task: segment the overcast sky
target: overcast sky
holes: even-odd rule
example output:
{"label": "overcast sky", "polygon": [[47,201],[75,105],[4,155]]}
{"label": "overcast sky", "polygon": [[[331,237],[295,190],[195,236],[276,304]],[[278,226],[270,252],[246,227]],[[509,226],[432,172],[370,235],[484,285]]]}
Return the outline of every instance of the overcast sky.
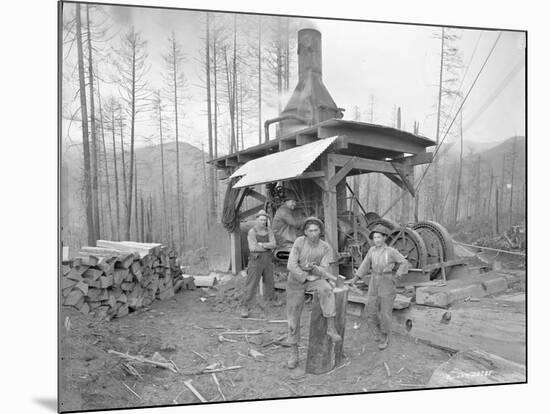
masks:
{"label": "overcast sky", "polygon": [[[314,27],[323,33],[323,80],[337,105],[346,109],[345,119],[352,119],[354,106],[359,106],[364,112],[363,120],[369,121],[370,95],[375,97],[374,122],[387,125],[392,125],[392,112],[395,106],[402,107],[402,128],[412,130],[414,121],[420,122],[420,134],[434,139],[436,126],[435,112],[439,71],[440,43],[434,36],[440,29],[431,27],[365,22],[335,21],[319,19],[297,19],[299,28]],[[196,60],[203,44],[205,13],[199,12],[116,6],[103,6],[112,20],[112,33],[122,32],[132,23],[146,40],[151,68],[148,81],[156,88],[162,87],[163,54],[166,49],[168,35],[174,30],[187,58],[184,68],[185,75],[188,81],[186,111],[183,140],[199,147],[207,141],[205,92],[199,85],[201,67]],[[495,50],[482,73],[464,108],[465,140],[488,142],[498,141],[517,134],[525,134],[524,33],[503,32]],[[464,78],[464,67],[461,72],[462,91],[466,92],[487,56],[499,32],[464,29],[456,29],[461,36],[459,46],[465,66],[473,56],[468,72]],[[263,120],[277,116],[277,109],[265,106]],[[507,85],[480,116],[480,111],[504,84]],[[64,84],[64,97],[75,95],[71,85]],[[69,57],[64,64],[64,71],[72,70],[75,61]],[[246,139],[247,147],[257,142],[257,138],[252,132]],[[78,140],[79,126],[73,123],[71,137]],[[142,127],[142,135],[155,134],[154,127]],[[115,92],[105,85],[102,94]],[[290,90],[296,86],[293,79]],[[97,48],[110,46],[106,44]]]}

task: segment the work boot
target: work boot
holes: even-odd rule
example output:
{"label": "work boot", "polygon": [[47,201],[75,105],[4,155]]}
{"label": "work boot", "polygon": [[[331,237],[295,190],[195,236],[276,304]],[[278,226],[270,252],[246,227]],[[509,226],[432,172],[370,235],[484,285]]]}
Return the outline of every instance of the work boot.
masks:
{"label": "work boot", "polygon": [[338,342],[342,340],[341,336],[340,336],[336,330],[335,325],[335,319],[334,317],[330,317],[328,318],[327,319],[327,335],[331,338],[333,342]]}
{"label": "work boot", "polygon": [[381,343],[379,343],[378,347],[381,351],[382,350],[386,349],[389,344],[390,335],[388,334],[382,334]]}
{"label": "work boot", "polygon": [[247,306],[243,306],[241,310],[241,317],[244,318],[248,318],[249,316],[249,310]]}
{"label": "work boot", "polygon": [[287,363],[287,367],[290,369],[295,369],[298,365],[299,356],[298,353],[298,345],[296,344],[291,344],[290,351],[290,355],[289,359]]}

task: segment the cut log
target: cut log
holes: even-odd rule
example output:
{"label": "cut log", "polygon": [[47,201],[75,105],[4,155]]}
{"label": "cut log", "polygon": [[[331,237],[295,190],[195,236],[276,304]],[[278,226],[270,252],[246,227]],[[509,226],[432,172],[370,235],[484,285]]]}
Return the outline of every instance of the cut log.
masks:
{"label": "cut log", "polygon": [[392,329],[402,334],[411,336],[435,346],[446,348],[456,351],[462,351],[474,348],[483,350],[518,363],[525,363],[526,355],[526,331],[525,304],[511,304],[507,307],[501,306],[496,300],[484,299],[480,302],[462,302],[455,304],[450,310],[421,306],[412,306],[407,309],[393,312],[393,320]]}
{"label": "cut log", "polygon": [[336,365],[340,363],[343,357],[343,347],[345,328],[345,321],[348,291],[348,287],[336,287],[334,291],[336,307],[336,317],[335,322],[336,330],[343,339],[335,344],[326,333],[327,327],[327,323],[326,319],[322,314],[319,298],[316,292],[313,297],[310,326],[309,343],[306,364],[306,373],[321,374],[331,371]]}
{"label": "cut log", "polygon": [[448,281],[445,286],[429,286],[416,289],[416,303],[422,305],[437,307],[446,308],[453,303],[468,297],[474,297],[479,298],[505,291],[508,287],[508,279],[502,275],[494,272],[484,274],[455,280]]}
{"label": "cut log", "polygon": [[128,275],[129,271],[128,269],[115,269],[113,275],[113,282],[114,286],[120,286],[121,283],[125,280]]}
{"label": "cut log", "polygon": [[83,277],[89,279],[93,280],[97,280],[99,277],[103,275],[103,271],[99,269],[95,268],[89,268],[83,273]]}
{"label": "cut log", "polygon": [[128,252],[126,253],[120,253],[115,262],[115,268],[119,268],[128,269],[134,261],[135,259],[134,253]]}
{"label": "cut log", "polygon": [[448,387],[493,384],[520,383],[526,382],[526,369],[525,365],[519,364],[481,350],[471,350],[463,351],[456,354],[448,361],[439,366],[432,375],[426,387]]}
{"label": "cut log", "polygon": [[71,306],[75,306],[75,308],[77,304],[84,296],[83,292],[79,289],[72,289],[68,296],[65,298],[64,305]]}
{"label": "cut log", "polygon": [[126,292],[132,291],[135,285],[133,282],[123,282],[121,285],[121,289]]}
{"label": "cut log", "polygon": [[74,286],[75,288],[80,290],[85,296],[88,294],[88,285],[82,281],[80,281]]}
{"label": "cut log", "polygon": [[67,274],[66,278],[74,281],[78,282],[82,280],[82,276],[78,269],[74,268]]}
{"label": "cut log", "polygon": [[106,276],[101,276],[99,279],[101,288],[108,288],[112,286],[113,284],[113,275],[110,275]]}
{"label": "cut log", "polygon": [[76,280],[74,280],[67,277],[63,277],[61,280],[61,289],[65,289],[70,288],[74,286],[78,283],[80,283]]}

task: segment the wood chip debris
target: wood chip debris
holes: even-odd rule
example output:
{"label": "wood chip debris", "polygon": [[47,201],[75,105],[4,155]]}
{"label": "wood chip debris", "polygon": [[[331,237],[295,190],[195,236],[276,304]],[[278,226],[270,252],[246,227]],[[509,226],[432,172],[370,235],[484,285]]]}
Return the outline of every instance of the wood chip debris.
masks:
{"label": "wood chip debris", "polygon": [[168,369],[176,373],[178,372],[177,367],[171,362],[167,360],[161,356],[156,352],[150,360],[141,356],[133,356],[126,353],[126,354],[110,349],[107,352],[125,359],[153,365],[162,368]]}

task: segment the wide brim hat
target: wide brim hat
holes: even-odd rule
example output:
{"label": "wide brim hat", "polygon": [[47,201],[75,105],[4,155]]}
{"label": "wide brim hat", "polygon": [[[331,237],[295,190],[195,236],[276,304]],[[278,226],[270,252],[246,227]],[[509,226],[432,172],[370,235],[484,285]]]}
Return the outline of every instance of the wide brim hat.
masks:
{"label": "wide brim hat", "polygon": [[288,192],[283,198],[283,202],[290,200],[298,201],[298,200],[295,194],[291,192]]}
{"label": "wide brim hat", "polygon": [[308,224],[313,223],[319,226],[319,227],[322,233],[324,230],[324,224],[319,218],[312,216],[308,217],[304,220],[303,228],[303,231],[305,231]]}
{"label": "wide brim hat", "polygon": [[255,217],[258,218],[261,216],[264,216],[268,218],[268,215],[265,210],[261,209],[263,210],[261,210],[257,213],[256,213]]}
{"label": "wide brim hat", "polygon": [[389,234],[388,229],[381,225],[376,225],[369,233],[369,239],[372,240],[373,238],[374,233],[379,233],[387,237]]}

